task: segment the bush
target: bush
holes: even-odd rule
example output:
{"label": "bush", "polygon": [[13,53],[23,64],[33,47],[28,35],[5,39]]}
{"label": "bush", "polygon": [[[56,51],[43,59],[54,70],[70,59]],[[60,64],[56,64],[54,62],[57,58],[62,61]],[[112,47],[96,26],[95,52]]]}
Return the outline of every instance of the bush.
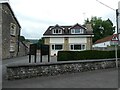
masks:
{"label": "bush", "polygon": [[[58,54],[57,61],[63,61],[78,60],[82,60],[97,59],[102,59],[115,58],[115,51],[102,51],[92,50],[88,50],[86,51],[59,51]],[[120,58],[120,49],[118,52],[118,58]]]}

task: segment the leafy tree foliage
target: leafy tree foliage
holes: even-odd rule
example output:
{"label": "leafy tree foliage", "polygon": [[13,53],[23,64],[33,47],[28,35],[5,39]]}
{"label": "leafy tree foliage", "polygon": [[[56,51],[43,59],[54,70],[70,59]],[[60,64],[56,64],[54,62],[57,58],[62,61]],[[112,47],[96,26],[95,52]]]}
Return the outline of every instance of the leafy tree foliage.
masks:
{"label": "leafy tree foliage", "polygon": [[42,47],[40,46],[44,44],[44,38],[40,38],[42,39],[39,39],[37,43],[36,43],[38,48],[40,49]]}
{"label": "leafy tree foliage", "polygon": [[44,44],[44,39],[42,38],[38,40],[37,44],[39,45]]}
{"label": "leafy tree foliage", "polygon": [[87,17],[87,20],[85,20],[85,24],[90,23],[91,23],[93,30],[94,35],[93,39],[93,43],[99,39],[100,39],[113,34],[115,31],[115,26],[113,26],[113,24],[111,20],[110,19],[104,20],[103,20],[99,17],[92,17],[90,21]]}
{"label": "leafy tree foliage", "polygon": [[25,37],[24,36],[20,36],[19,39],[21,41],[25,41]]}
{"label": "leafy tree foliage", "polygon": [[20,41],[24,42],[23,41],[27,42],[31,42],[27,39],[26,40],[24,36],[20,36],[19,38],[19,42]]}

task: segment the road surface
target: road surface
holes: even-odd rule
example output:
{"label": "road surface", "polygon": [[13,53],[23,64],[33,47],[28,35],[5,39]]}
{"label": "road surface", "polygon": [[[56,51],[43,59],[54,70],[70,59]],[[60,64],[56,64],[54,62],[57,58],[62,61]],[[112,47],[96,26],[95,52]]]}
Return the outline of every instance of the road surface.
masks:
{"label": "road surface", "polygon": [[[3,85],[2,83],[3,88],[118,88],[118,70],[114,68],[115,69],[107,69],[85,72],[78,73],[68,74],[53,76],[47,76],[49,77],[44,76],[35,78],[20,80],[15,80],[11,81],[5,80],[4,76],[6,72],[5,73],[6,69],[6,65],[15,64],[29,63],[28,62],[28,57],[20,57],[18,58],[11,59],[5,60],[3,62]],[[54,62],[56,59],[55,57],[51,57]],[[45,60],[44,62],[46,62]]]}

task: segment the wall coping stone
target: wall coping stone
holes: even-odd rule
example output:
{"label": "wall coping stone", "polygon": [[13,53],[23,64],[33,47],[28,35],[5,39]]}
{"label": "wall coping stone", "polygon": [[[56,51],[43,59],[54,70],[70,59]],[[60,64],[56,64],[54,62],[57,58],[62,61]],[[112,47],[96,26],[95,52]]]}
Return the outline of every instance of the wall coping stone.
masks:
{"label": "wall coping stone", "polygon": [[[110,58],[112,59],[100,59],[86,60],[78,60],[74,61],[76,60],[72,61],[73,60],[69,61],[62,61],[54,62],[40,63],[28,63],[22,64],[24,63],[20,64],[9,65],[5,66],[8,68],[12,68],[25,67],[31,67],[40,66],[44,66],[57,65],[70,64],[84,63],[89,62],[87,63],[96,62],[102,62],[109,61],[113,61],[117,60],[114,58]],[[120,60],[120,58],[117,59]]]}

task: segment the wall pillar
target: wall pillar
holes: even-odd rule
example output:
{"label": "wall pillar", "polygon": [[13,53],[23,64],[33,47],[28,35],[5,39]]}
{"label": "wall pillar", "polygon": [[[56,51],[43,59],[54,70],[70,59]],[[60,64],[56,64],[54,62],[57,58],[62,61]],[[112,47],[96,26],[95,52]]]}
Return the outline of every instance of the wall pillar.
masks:
{"label": "wall pillar", "polygon": [[70,38],[66,37],[64,39],[64,51],[69,51],[69,39]]}

